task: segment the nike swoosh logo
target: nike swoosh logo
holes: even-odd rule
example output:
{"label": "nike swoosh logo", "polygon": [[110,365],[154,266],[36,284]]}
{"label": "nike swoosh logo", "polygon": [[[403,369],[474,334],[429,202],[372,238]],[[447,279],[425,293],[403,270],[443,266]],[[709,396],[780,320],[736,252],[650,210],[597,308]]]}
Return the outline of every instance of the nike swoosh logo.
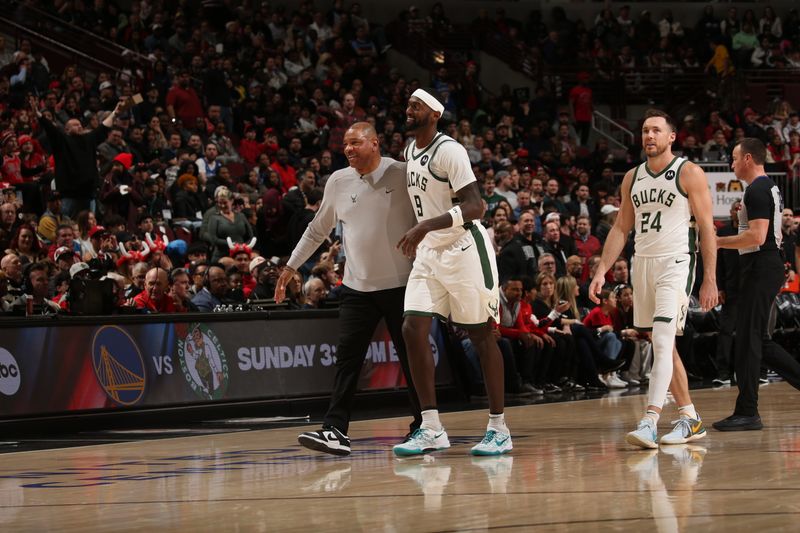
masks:
{"label": "nike swoosh logo", "polygon": [[500,446],[506,442],[509,438],[509,436],[507,436],[502,439],[495,439],[495,444],[499,446]]}
{"label": "nike swoosh logo", "polygon": [[385,192],[387,194],[389,194],[395,190],[393,189],[386,189]]}
{"label": "nike swoosh logo", "polygon": [[682,263],[688,260],[685,259],[683,260],[677,260],[676,258],[675,263],[678,264]]}
{"label": "nike swoosh logo", "polygon": [[461,248],[462,251],[464,251],[471,247],[473,245],[471,244]]}

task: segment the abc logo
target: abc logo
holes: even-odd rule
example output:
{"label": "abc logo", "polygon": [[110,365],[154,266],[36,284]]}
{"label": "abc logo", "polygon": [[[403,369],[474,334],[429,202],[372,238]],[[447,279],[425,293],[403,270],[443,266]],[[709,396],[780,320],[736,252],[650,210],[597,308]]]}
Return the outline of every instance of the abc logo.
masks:
{"label": "abc logo", "polygon": [[19,367],[13,355],[4,348],[0,348],[0,393],[9,396],[13,396],[19,389],[21,381],[21,375]]}

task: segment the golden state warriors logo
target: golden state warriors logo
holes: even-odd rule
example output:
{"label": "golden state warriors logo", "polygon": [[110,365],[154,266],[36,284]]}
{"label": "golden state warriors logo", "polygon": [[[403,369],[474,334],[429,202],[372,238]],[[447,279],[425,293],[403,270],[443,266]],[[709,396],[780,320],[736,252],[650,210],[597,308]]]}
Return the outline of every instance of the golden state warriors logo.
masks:
{"label": "golden state warriors logo", "polygon": [[224,352],[218,338],[212,331],[202,324],[191,324],[186,338],[178,341],[178,354],[182,371],[190,387],[202,399],[213,400],[222,398],[227,390],[229,378],[228,367]]}
{"label": "golden state warriors logo", "polygon": [[119,404],[127,406],[136,404],[143,398],[146,381],[146,377],[144,361],[138,346],[131,336],[122,328],[115,326],[105,326],[98,329],[92,342],[92,349],[93,369],[99,383],[110,399]]}

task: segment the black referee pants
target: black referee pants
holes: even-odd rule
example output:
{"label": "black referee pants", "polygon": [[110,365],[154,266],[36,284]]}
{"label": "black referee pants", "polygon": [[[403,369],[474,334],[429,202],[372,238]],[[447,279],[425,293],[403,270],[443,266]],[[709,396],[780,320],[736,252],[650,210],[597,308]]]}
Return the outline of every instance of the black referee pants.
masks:
{"label": "black referee pants", "polygon": [[408,385],[409,400],[414,420],[410,426],[413,430],[421,424],[420,406],[411,379],[406,349],[402,334],[405,287],[371,292],[361,292],[344,286],[341,295],[339,330],[339,338],[336,355],[336,368],[333,390],[329,407],[324,419],[323,426],[333,426],[347,435],[354,397],[357,391],[358,381],[369,345],[379,321],[383,318],[396,349],[400,363]]}
{"label": "black referee pants", "polygon": [[771,307],[784,281],[784,265],[778,251],[763,251],[741,255],[739,264],[740,270],[740,287],[736,320],[735,357],[735,369],[739,391],[734,414],[745,416],[754,416],[758,414],[758,392],[761,363],[763,358],[764,363],[796,388],[800,389],[800,363],[768,336],[768,324]]}

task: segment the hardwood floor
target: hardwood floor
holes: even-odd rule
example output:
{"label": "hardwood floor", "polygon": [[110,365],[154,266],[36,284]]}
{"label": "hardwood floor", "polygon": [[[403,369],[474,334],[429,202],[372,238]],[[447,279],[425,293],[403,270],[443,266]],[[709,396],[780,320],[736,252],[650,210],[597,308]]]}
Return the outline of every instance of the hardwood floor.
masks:
{"label": "hardwood floor", "polygon": [[[710,428],[711,422],[731,414],[736,389],[693,391],[694,401],[708,426],[708,436],[694,444],[643,451],[629,447],[622,440],[641,414],[646,397],[638,396],[508,408],[506,417],[514,439],[514,452],[498,458],[474,458],[467,453],[482,433],[487,419],[485,410],[446,413],[442,417],[453,447],[424,457],[400,460],[391,455],[391,446],[406,432],[406,418],[359,421],[351,426],[353,454],[345,459],[311,452],[296,444],[297,428],[232,433],[44,451],[11,453],[0,456],[0,531],[151,531],[532,531],[683,531],[796,531],[800,518],[800,393],[783,382],[761,388],[761,412],[766,428],[761,432],[719,433]],[[663,434],[677,415],[675,405],[667,406],[658,431]]]}

